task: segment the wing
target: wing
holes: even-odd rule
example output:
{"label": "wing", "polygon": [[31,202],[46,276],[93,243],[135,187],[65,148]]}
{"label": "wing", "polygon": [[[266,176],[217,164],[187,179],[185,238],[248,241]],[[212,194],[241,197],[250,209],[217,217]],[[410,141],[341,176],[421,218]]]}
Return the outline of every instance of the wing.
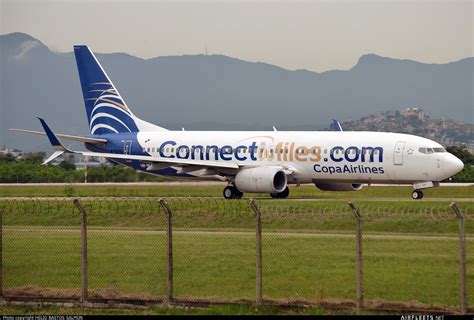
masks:
{"label": "wing", "polygon": [[169,166],[175,165],[180,166],[189,165],[205,167],[227,168],[232,169],[237,169],[240,167],[234,163],[224,163],[213,161],[208,161],[192,160],[173,158],[167,158],[148,156],[132,155],[118,154],[108,153],[90,152],[74,151],[70,150],[65,152],[80,154],[86,156],[99,157],[103,157],[113,159],[138,160],[146,162],[154,163],[158,163],[169,164]]}

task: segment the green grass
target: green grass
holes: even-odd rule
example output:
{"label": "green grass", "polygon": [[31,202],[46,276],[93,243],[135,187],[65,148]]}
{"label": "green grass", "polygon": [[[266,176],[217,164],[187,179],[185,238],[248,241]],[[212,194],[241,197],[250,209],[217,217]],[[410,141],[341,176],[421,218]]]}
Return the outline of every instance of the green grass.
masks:
{"label": "green grass", "polygon": [[[382,299],[390,301],[415,301],[454,305],[459,304],[459,283],[458,242],[456,238],[439,240],[366,238],[363,243],[364,255],[365,295],[367,299]],[[353,237],[318,236],[263,234],[263,258],[264,296],[269,298],[290,300],[355,299],[355,250]],[[174,236],[174,258],[175,296],[180,298],[193,297],[234,299],[239,298],[253,299],[255,292],[255,238],[253,234],[188,233],[176,232]],[[88,237],[89,289],[112,288],[127,294],[161,296],[165,295],[166,271],[165,233],[91,230]],[[39,230],[34,228],[28,232],[11,229],[4,231],[4,288],[21,287],[30,285],[47,288],[79,288],[80,278],[80,231]],[[468,241],[468,293],[474,289],[474,246]],[[470,305],[474,303],[474,295],[468,295]]]}
{"label": "green grass", "polygon": [[[94,196],[139,197],[147,196],[156,197],[202,197],[206,196],[218,197],[222,197],[223,186],[207,185],[200,186],[166,185],[154,184],[149,186],[135,185],[129,185],[105,186],[90,184],[86,185],[80,184],[62,186],[42,185],[41,187],[35,186],[25,186],[21,185],[15,186],[0,186],[0,197],[24,196],[25,197],[44,196],[48,197],[59,196]],[[411,186],[401,187],[397,186],[385,187],[366,187],[359,191],[355,192],[335,192],[321,191],[312,185],[305,185],[298,187],[290,187],[290,198],[338,199],[384,198],[399,198],[410,199],[412,190]],[[465,186],[463,187],[442,187],[424,190],[425,198],[473,198],[474,190],[474,186]],[[245,194],[246,197],[268,197],[268,195],[256,194]]]}
{"label": "green grass", "polygon": [[76,308],[65,308],[50,306],[33,307],[27,306],[0,306],[0,314],[7,315],[321,315],[325,314],[322,310],[315,308],[299,308],[286,309],[270,306],[238,305],[212,305],[206,308],[180,307],[163,307],[157,306],[140,309],[112,309],[108,308],[100,309],[74,307]]}
{"label": "green grass", "polygon": [[[377,232],[439,234],[440,233],[456,233],[458,229],[457,220],[448,202],[420,202],[363,201],[354,201],[360,210],[366,231]],[[262,220],[265,230],[314,231],[323,231],[327,230],[332,232],[353,231],[355,227],[354,214],[344,201],[307,201],[303,202],[287,201],[270,201],[256,200],[262,212]],[[251,230],[255,228],[255,215],[247,200],[234,200],[194,198],[185,200],[179,199],[168,199],[167,202],[173,213],[173,226],[178,229],[189,228],[204,230]],[[115,228],[151,228],[164,230],[166,225],[166,217],[160,204],[156,198],[118,199],[104,198],[95,200],[82,199],[81,202],[86,210],[88,225]],[[71,200],[9,200],[3,197],[0,201],[0,209],[3,213],[3,225],[50,226],[80,226],[80,213]],[[471,221],[474,216],[474,202],[459,202],[459,208],[469,217],[466,228],[468,234],[474,233],[474,225]]]}

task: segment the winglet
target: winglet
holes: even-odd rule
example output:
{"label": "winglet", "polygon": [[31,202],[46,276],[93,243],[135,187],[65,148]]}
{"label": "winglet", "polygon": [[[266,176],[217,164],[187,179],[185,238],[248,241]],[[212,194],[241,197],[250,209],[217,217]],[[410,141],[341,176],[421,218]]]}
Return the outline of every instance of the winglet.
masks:
{"label": "winglet", "polygon": [[342,132],[343,130],[341,125],[339,121],[335,119],[333,119],[333,126],[335,130],[336,131],[340,131]]}
{"label": "winglet", "polygon": [[[71,151],[62,145],[62,144],[44,120],[44,119],[38,117],[49,140],[55,151],[70,152],[72,152]],[[48,159],[51,160],[53,159]]]}

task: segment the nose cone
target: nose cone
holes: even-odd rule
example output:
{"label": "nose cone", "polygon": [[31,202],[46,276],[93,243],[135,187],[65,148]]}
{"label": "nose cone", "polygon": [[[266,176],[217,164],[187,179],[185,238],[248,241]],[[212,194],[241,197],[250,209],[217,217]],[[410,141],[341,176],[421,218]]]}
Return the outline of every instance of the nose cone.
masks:
{"label": "nose cone", "polygon": [[451,154],[447,154],[445,158],[444,165],[444,170],[448,177],[452,176],[461,171],[464,167],[464,165],[462,161],[455,156]]}

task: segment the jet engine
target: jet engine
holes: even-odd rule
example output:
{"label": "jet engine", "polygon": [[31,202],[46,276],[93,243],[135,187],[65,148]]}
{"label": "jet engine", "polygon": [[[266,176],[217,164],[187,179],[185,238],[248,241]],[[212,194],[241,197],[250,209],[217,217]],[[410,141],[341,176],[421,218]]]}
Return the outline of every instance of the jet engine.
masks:
{"label": "jet engine", "polygon": [[278,193],[283,191],[287,186],[287,177],[285,173],[281,168],[275,167],[257,167],[255,168],[243,169],[236,174],[234,183],[236,188],[241,192],[260,193]]}
{"label": "jet engine", "polygon": [[362,184],[342,183],[315,183],[315,186],[319,189],[323,191],[356,191],[361,190],[363,186]]}

